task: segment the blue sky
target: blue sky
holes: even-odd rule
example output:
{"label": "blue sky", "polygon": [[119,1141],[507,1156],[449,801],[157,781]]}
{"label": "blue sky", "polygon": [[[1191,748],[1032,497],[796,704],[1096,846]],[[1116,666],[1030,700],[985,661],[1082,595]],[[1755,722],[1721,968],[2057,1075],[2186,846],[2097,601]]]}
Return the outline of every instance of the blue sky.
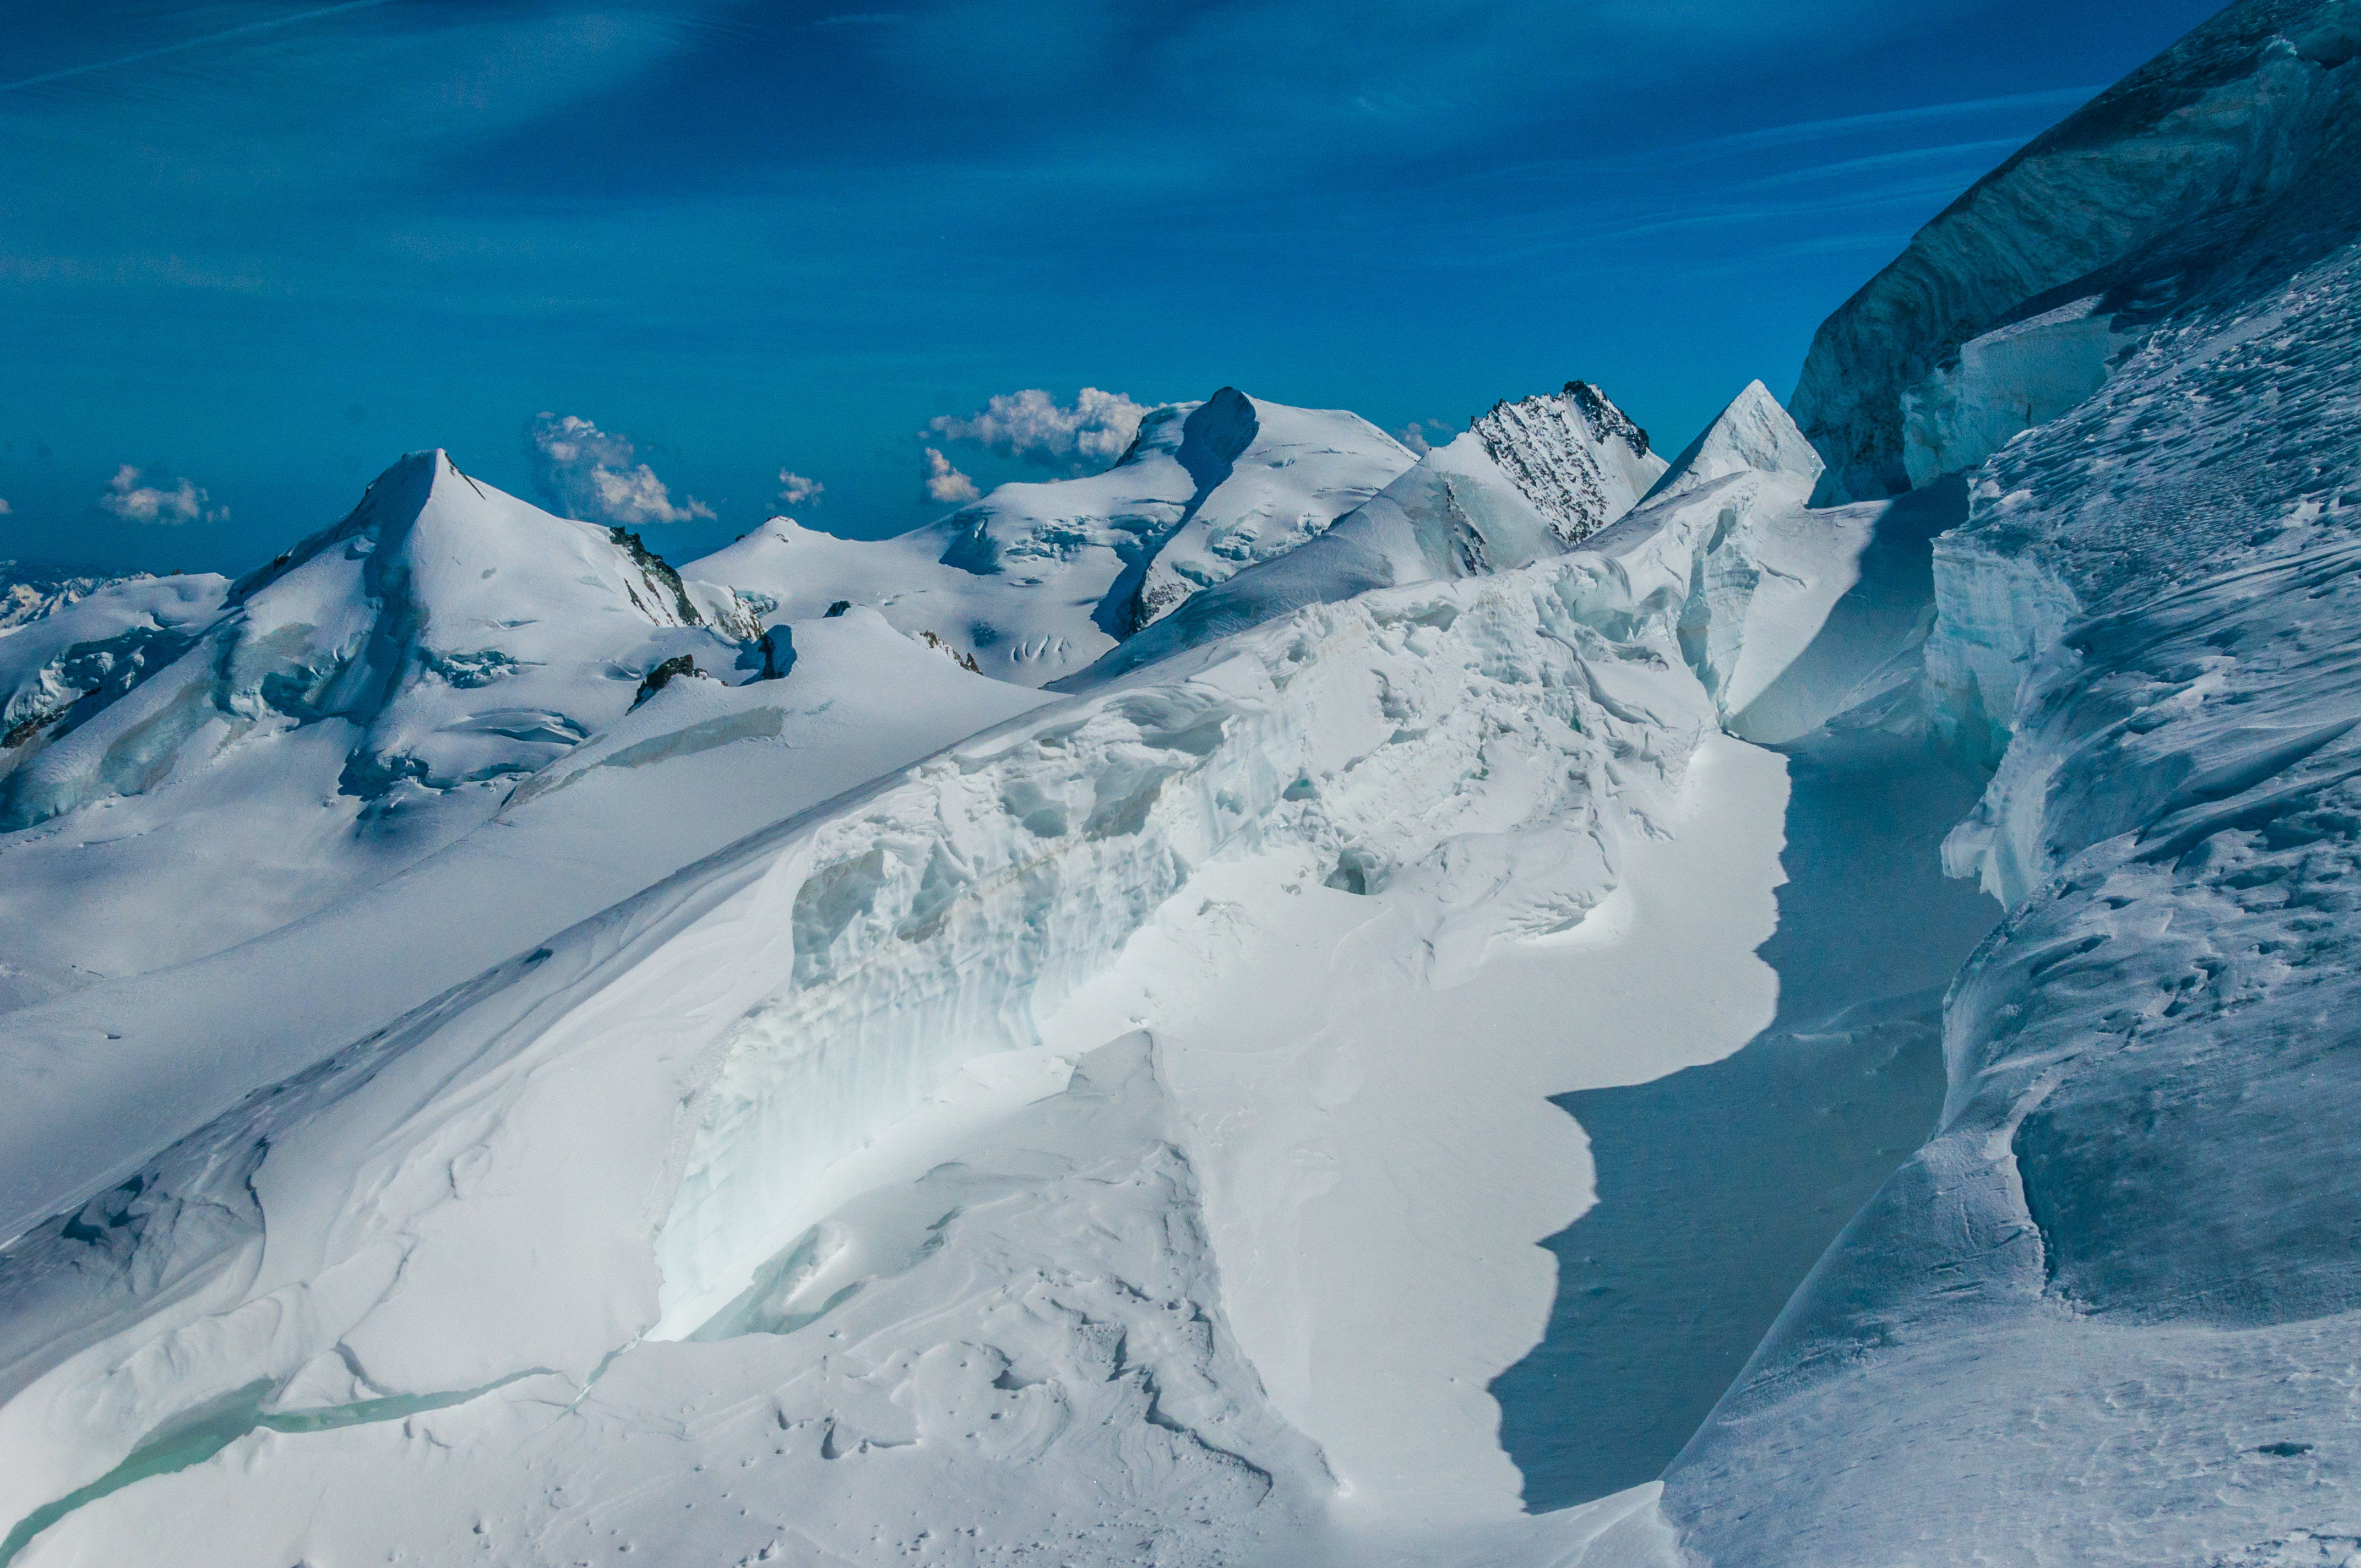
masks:
{"label": "blue sky", "polygon": [[[1606,0],[1117,4],[1098,0],[840,0],[836,5],[415,0],[185,5],[99,3],[17,9],[0,71],[0,555],[152,568],[241,568],[335,518],[402,450],[443,444],[470,471],[525,495],[551,475],[528,444],[537,414],[589,421],[615,473],[662,484],[649,542],[678,560],[785,510],[845,534],[897,532],[942,510],[920,488],[928,444],[983,486],[1043,467],[926,428],[1027,388],[1066,403],[1086,386],[1146,403],[1242,389],[1443,433],[1497,400],[1592,378],[1675,448],[1751,377],[1788,391],[1815,325],[1978,173],[2216,9],[2211,0]],[[782,470],[826,488],[782,510]]]}

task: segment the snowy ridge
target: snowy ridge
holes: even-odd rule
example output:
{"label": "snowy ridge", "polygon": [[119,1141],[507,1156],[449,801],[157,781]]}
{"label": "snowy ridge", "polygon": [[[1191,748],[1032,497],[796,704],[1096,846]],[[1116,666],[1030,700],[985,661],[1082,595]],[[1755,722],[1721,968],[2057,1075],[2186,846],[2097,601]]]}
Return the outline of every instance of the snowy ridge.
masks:
{"label": "snowy ridge", "polygon": [[[1011,488],[897,542],[837,542],[783,520],[676,575],[638,544],[482,492],[437,454],[406,461],[353,519],[207,606],[203,583],[130,584],[0,636],[0,673],[44,715],[0,787],[57,815],[0,839],[0,949],[41,953],[0,1027],[0,1565],[136,1562],[167,1534],[191,1566],[368,1558],[875,1566],[891,1563],[1569,1568],[1997,1562],[2255,1568],[2361,1553],[2352,1346],[2361,1330],[2361,1190],[2345,1179],[2361,1100],[2361,0],[2244,0],[1979,183],[1822,329],[1792,418],[1755,382],[1668,466],[1596,388],[1501,404],[1417,462],[1353,419],[1220,394],[1151,412],[1124,462],[1092,478]],[[1566,1422],[1662,1378],[1671,1338],[1587,1307],[1592,1221],[1679,1192],[1829,1215],[1764,1273],[1780,1289],[1886,1171],[1760,1341],[1671,1463],[1637,1443],[1585,1471],[1546,1451]],[[85,864],[121,880],[234,821],[290,842],[313,881],[225,880],[250,925],[178,970],[93,983],[37,941]],[[1684,1185],[1683,1153],[1726,1154],[1751,1094],[1764,1147],[1861,1116],[1854,1186]],[[1699,1365],[1731,1366],[1765,1320],[1743,1316]],[[151,959],[179,938],[134,922],[125,944]]]}
{"label": "snowy ridge", "polygon": [[1000,485],[982,500],[903,536],[876,542],[840,539],[780,518],[683,570],[688,579],[740,587],[772,602],[774,619],[817,619],[838,600],[870,606],[911,635],[930,634],[995,678],[1038,686],[1076,672],[1197,590],[1314,536],[1411,465],[1413,455],[1373,425],[1350,412],[1296,409],[1252,399],[1226,387],[1204,402],[1165,405],[1147,413],[1132,445],[1114,468],[1084,478]]}
{"label": "snowy ridge", "polygon": [[1663,459],[1646,451],[1646,437],[1594,389],[1577,381],[1562,394],[1500,403],[1449,444],[1430,451],[1378,493],[1312,541],[1202,592],[1090,666],[1054,684],[1060,689],[1082,689],[1309,605],[1334,602],[1374,588],[1507,572],[1560,554],[1627,512],[1665,470]]}
{"label": "snowy ridge", "polygon": [[[1614,887],[1624,839],[1664,819],[1713,706],[1679,654],[1678,621],[1718,512],[1693,508],[1607,548],[1487,578],[1428,582],[1319,607],[966,741],[935,760],[764,831],[493,970],[189,1135],[77,1215],[50,1218],[10,1249],[19,1341],[0,1432],[75,1431],[10,1481],[17,1516],[101,1480],[147,1435],[267,1384],[222,1439],[332,1457],[381,1409],[530,1409],[577,1391],[637,1335],[683,1332],[799,1278],[790,1244],[824,1216],[803,1206],[830,1162],[906,1119],[974,1061],[1021,1058],[1049,1016],[1207,865],[1279,855],[1394,916],[1401,963],[1431,987],[1470,975],[1496,939],[1566,930]],[[1279,1495],[1300,1499],[1319,1468],[1223,1365],[1219,1332],[1156,1374],[1168,1389],[1210,1376],[1224,1392],[1199,1420],[1247,1423],[1258,1453],[1293,1453]],[[53,1120],[40,1139],[15,1138],[11,1191],[36,1214],[111,1157]],[[1175,1462],[1245,1484],[1221,1530],[1273,1487],[1183,1444]],[[522,1226],[539,1237],[530,1266],[485,1273]],[[77,1527],[136,1519],[99,1500],[74,1513]],[[527,811],[569,794],[564,772],[522,799]],[[644,743],[617,737],[576,773]],[[70,1319],[94,1328],[63,1341],[38,1330]],[[117,1237],[97,1268],[82,1235]],[[1084,1365],[1088,1335],[1058,1354]]]}

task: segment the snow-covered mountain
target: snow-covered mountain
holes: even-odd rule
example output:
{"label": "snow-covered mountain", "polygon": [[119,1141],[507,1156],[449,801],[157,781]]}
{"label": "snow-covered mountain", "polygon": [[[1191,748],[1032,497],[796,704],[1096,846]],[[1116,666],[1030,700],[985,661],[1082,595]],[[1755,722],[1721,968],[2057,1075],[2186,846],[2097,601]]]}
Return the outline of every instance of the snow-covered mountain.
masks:
{"label": "snow-covered mountain", "polygon": [[1448,444],[1432,451],[1312,541],[1253,566],[1194,596],[1060,685],[1086,685],[1310,604],[1334,602],[1373,588],[1477,576],[1525,565],[1571,548],[1622,516],[1666,471],[1644,433],[1597,389],[1577,380],[1558,394],[1499,402]]}
{"label": "snow-covered mountain", "polygon": [[681,657],[719,676],[741,680],[754,616],[728,591],[687,587],[631,537],[554,517],[467,477],[441,453],[418,453],[388,469],[347,517],[235,585],[209,576],[144,579],[110,587],[0,637],[0,679],[9,726],[0,755],[0,942],[9,1003],[213,953],[322,908],[414,862],[489,817],[518,781],[625,715],[657,666]]}
{"label": "snow-covered mountain", "polygon": [[[1668,465],[1595,388],[1502,404],[1416,462],[1360,422],[1222,395],[1152,414],[1126,462],[1093,478],[1015,488],[904,540],[855,544],[779,522],[675,575],[629,538],[533,511],[423,454],[390,470],[349,520],[250,578],[122,584],[0,634],[0,671],[32,727],[3,781],[7,948],[122,927],[116,979],[69,974],[0,1021],[0,1564],[309,1562],[1242,1564],[1644,1568],[1763,1563],[2339,1562],[2360,1547],[2350,1373],[2361,1308],[2351,1148],[2361,829],[2361,400],[2355,0],[2248,0],[1981,182],[1822,329],[1794,419],[1756,382]],[[148,906],[207,911],[186,939]]]}
{"label": "snow-covered mountain", "polygon": [[0,560],[0,635],[65,608],[101,590],[120,584],[151,579],[153,574],[140,573],[115,575],[56,568],[16,560]]}
{"label": "snow-covered mountain", "polygon": [[[544,1555],[587,1524],[609,1549],[655,1529],[730,1561],[769,1549],[860,1552],[879,1508],[948,1532],[977,1505],[1111,1561],[1145,1528],[1189,1562],[1315,1530],[1340,1475],[1394,1500],[1378,1513],[1514,1506],[1515,1473],[1486,1454],[1483,1377],[1512,1357],[1548,1290],[1518,1245],[1564,1215],[1564,1200],[1501,1201],[1576,1156],[1569,1125],[1515,1111],[1567,1069],[1544,1033],[1504,1030],[1473,1101],[1421,1066],[1429,1028],[1497,990],[1494,1017],[1539,1019],[1569,1004],[1607,927],[1645,919],[1609,898],[1653,833],[1744,811],[1752,762],[1713,741],[1714,700],[1681,654],[1680,627],[1750,609],[1742,590],[1693,604],[1697,561],[1752,546],[1708,483],[1576,551],[1494,576],[1439,578],[1316,606],[1032,714],[766,828],[365,1035],[315,1028],[220,1048],[244,1015],[181,1016],[189,986],[165,975],[16,1015],[12,1051],[6,1192],[15,1226],[8,1442],[16,1513],[45,1527],[23,1561],[152,1528],[149,1508],[222,1514],[196,1550],[236,1557],[328,1541],[474,1539]],[[538,773],[505,812],[524,820],[702,737],[743,736],[763,686],[796,687],[818,638],[873,625],[947,682],[974,678],[858,611],[796,628],[785,678],[706,693],[661,736],[618,730]],[[642,1406],[686,1375],[741,1409],[671,1452],[728,1490],[759,1456],[777,1483],[761,1516],[673,1495],[589,1524],[564,1499],[642,1465]],[[1736,894],[1664,933],[1730,972],[1666,1048],[1680,1061],[1742,1041],[1768,981],[1743,960],[1766,924],[1776,849],[1759,837],[1717,876]],[[1411,1276],[1388,1260],[1414,1216],[1354,1186],[1340,1210],[1327,1180],[1269,1185],[1311,1135],[1337,1157],[1423,1173],[1400,1188],[1490,1212],[1446,1261]],[[1389,1094],[1339,1118],[1333,1073],[1297,1054],[1313,1019],[1355,1020]],[[428,1455],[447,1441],[489,1456],[570,1407],[556,1449],[454,1491]],[[140,1483],[142,1441],[173,1428],[185,1453],[272,1453],[225,1491],[211,1463]],[[308,938],[302,926],[216,961],[226,974],[284,970]],[[1394,1359],[1398,1387],[1372,1406],[1356,1359],[1303,1361],[1314,1343]],[[377,895],[379,927],[466,840]],[[276,1499],[321,1486],[350,1501],[297,1521]],[[64,1016],[125,1023],[95,1052]],[[1508,1134],[1522,1154],[1504,1165],[1461,1159]],[[1334,988],[1301,988],[1317,954],[1339,965]],[[1469,1341],[1463,1301],[1481,1299],[1490,1326]],[[1265,1032],[1243,1058],[1224,1016]],[[491,1266],[530,1234],[531,1266]],[[726,773],[674,777],[702,798]],[[832,696],[874,688],[846,666]],[[449,908],[456,881],[409,905]],[[1391,1327],[1361,1328],[1374,1291]]]}
{"label": "snow-covered mountain", "polygon": [[1375,426],[1349,411],[1300,410],[1253,399],[1226,387],[1203,402],[1167,405],[1148,411],[1131,447],[1113,468],[1088,478],[1001,485],[981,500],[910,533],[876,543],[840,539],[777,517],[731,545],[683,568],[686,576],[764,595],[786,619],[818,618],[839,601],[872,607],[913,635],[929,636],[986,674],[1035,686],[1077,671],[1203,588],[1313,538],[1412,465],[1414,455]]}

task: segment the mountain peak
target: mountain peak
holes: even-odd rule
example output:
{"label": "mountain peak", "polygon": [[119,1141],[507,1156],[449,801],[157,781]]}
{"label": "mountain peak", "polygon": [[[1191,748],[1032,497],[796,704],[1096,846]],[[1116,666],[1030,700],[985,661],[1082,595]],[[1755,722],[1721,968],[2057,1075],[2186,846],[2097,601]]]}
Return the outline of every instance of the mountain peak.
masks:
{"label": "mountain peak", "polygon": [[1662,460],[1652,455],[1645,433],[1592,384],[1570,380],[1561,393],[1502,401],[1471,422],[1469,435],[1543,519],[1562,544],[1573,545],[1609,524],[1650,488],[1662,470]]}
{"label": "mountain peak", "polygon": [[1792,476],[1808,483],[1817,482],[1826,464],[1776,398],[1758,379],[1750,383],[1698,437],[1678,455],[1649,496],[1650,499],[1692,490],[1721,478],[1749,471]]}

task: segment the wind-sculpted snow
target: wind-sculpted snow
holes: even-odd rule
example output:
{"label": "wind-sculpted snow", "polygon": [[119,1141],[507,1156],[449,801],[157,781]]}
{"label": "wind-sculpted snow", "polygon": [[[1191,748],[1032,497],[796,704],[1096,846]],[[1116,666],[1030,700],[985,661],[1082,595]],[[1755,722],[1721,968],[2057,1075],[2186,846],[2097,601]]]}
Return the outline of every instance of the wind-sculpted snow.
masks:
{"label": "wind-sculpted snow", "polygon": [[[1054,1232],[1084,1191],[1137,1182],[1182,1274],[1153,1286],[1126,1264],[1110,1296],[1071,1261],[982,1264],[955,1238],[993,1234],[889,1215],[864,1255],[933,1258],[903,1287],[862,1286],[851,1315],[799,1325],[835,1299],[827,1250],[871,1221],[828,1221],[829,1171],[908,1119],[974,1063],[1023,1058],[1052,1014],[1214,865],[1286,863],[1389,913],[1407,973],[1430,989],[1472,977],[1496,943],[1571,929],[1614,889],[1628,841],[1675,819],[1691,755],[1717,712],[1684,653],[1683,625],[1751,610],[1739,588],[1694,607],[1697,554],[1727,554],[1760,533],[1738,476],[1669,502],[1657,522],[1510,574],[1417,583],[1304,610],[976,736],[924,762],[764,829],[201,1123],[183,1087],[115,1092],[102,1130],[63,1065],[15,1069],[6,1190],[25,1232],[0,1257],[11,1332],[0,1449],[36,1456],[7,1470],[5,1513],[47,1530],[25,1561],[151,1518],[144,1508],[192,1493],[267,1530],[269,1491],[385,1462],[390,1434],[519,1431],[570,1406],[592,1434],[569,1447],[588,1477],[627,1464],[633,1406],[725,1356],[728,1386],[777,1387],[764,1336],[785,1332],[809,1391],[718,1420],[699,1463],[756,1435],[800,1464],[890,1452],[916,1410],[918,1472],[886,1471],[902,1497],[959,1485],[961,1442],[1073,1473],[1071,1491],[1028,1480],[1006,1506],[1087,1535],[1160,1516],[1179,1562],[1213,1561],[1270,1497],[1288,1508],[1324,1486],[1314,1453],[1273,1413],[1213,1315],[1202,1240],[1185,1242],[1189,1179],[1168,1148],[1065,1195],[1038,1163],[932,1179],[954,1207],[1027,1192]],[[551,811],[601,775],[746,743],[743,719],[686,710],[641,739],[619,730],[518,795],[518,812]],[[113,1490],[201,1438],[231,1445],[247,1490],[218,1465]],[[627,1348],[705,1324],[761,1329],[751,1343]],[[1796,510],[1800,480],[1759,474],[1780,517]],[[926,1319],[958,1267],[982,1291]],[[998,1527],[960,1561],[994,1561]],[[873,1310],[877,1348],[848,1354]],[[624,726],[676,699],[667,686]]]}
{"label": "wind-sculpted snow", "polygon": [[335,1549],[567,1563],[639,1549],[672,1562],[863,1562],[915,1549],[939,1560],[1004,1563],[1046,1548],[1082,1561],[1232,1562],[1259,1535],[1285,1530],[1305,1508],[1319,1454],[1263,1409],[1227,1332],[1187,1163],[1146,1041],[1137,1036],[1090,1055],[1051,1099],[979,1127],[951,1163],[829,1218],[808,1261],[821,1272],[857,1254],[861,1270],[831,1307],[828,1336],[786,1337],[783,1323],[704,1343],[639,1345],[619,1356],[594,1386],[533,1372],[428,1414],[343,1422],[323,1409],[305,1421],[244,1409],[215,1435],[243,1478],[225,1487],[216,1467],[174,1475],[85,1506],[67,1536],[38,1541],[22,1563],[141,1552],[163,1519],[207,1520],[183,1541],[181,1562],[232,1563]]}
{"label": "wind-sculpted snow", "polygon": [[2351,247],[2309,261],[2323,230],[2361,231],[2361,158],[2317,179],[2252,236],[2255,249],[2213,281],[2187,309],[2158,324],[2103,389],[2070,412],[2010,444],[1975,475],[1969,524],[1938,545],[1937,583],[1943,611],[1928,652],[1947,728],[1992,758],[2000,754],[2021,680],[2072,619],[2220,571],[2256,552],[2284,553],[2349,534],[2361,515],[2353,440],[2361,428],[2361,397],[2350,377],[2353,345],[2361,339],[2361,259]]}
{"label": "wind-sculpted snow", "polygon": [[[2352,389],[2361,213],[2346,125],[2281,200],[2241,216],[2089,400],[2004,446],[1971,477],[1969,519],[1935,549],[1938,618],[1926,652],[1937,727],[1999,764],[1976,814],[1950,836],[1945,861],[2011,905],[2009,917],[1955,982],[1945,1018],[1950,1090],[1938,1133],[1848,1228],[1667,1479],[1664,1508],[1706,1560],[1878,1563],[1935,1560],[1964,1541],[1995,1561],[2114,1563],[2337,1561],[2351,1536],[2353,1344],[2361,1329],[2360,1203],[2336,1173],[2351,1159],[2361,989],[2353,924],[2361,884],[2361,400]],[[2291,35],[2249,61],[2272,92],[2325,91],[2352,71],[2350,16],[2339,6],[2239,7],[2213,30],[2268,14]]]}
{"label": "wind-sculpted snow", "polygon": [[2350,1245],[2361,1202],[2339,1179],[2361,1090],[2349,1068],[2361,998],[2351,934],[2361,886],[2360,664],[2349,631],[2361,609],[2361,552],[2346,542],[2256,565],[2073,629],[2030,690],[1983,824],[1957,847],[1983,852],[1987,878],[2019,902],[1954,990],[1946,1024],[1951,1087],[1941,1132],[1847,1230],[1675,1472],[1666,1497],[1692,1547],[1714,1560],[1892,1563],[1931,1542],[1972,1541],[1999,1560],[2130,1563],[2267,1561],[2269,1544],[2333,1527],[2359,1474],[2349,1449],[2352,1340],[2361,1330],[2361,1274]]}
{"label": "wind-sculpted snow", "polygon": [[[2347,0],[2242,0],[2003,164],[1919,232],[1907,250],[1827,322],[1817,335],[1794,399],[1795,416],[1829,463],[1823,500],[1876,499],[1945,471],[1973,466],[2012,434],[2054,416],[2095,388],[2116,355],[2223,264],[2240,269],[2265,248],[2257,225],[2299,226],[2319,220],[2308,185],[2350,170],[2361,27]],[[2014,345],[1983,337],[1998,327],[2019,334]],[[2335,218],[2317,227],[2341,245]]]}
{"label": "wind-sculpted snow", "polygon": [[1107,472],[1078,479],[1000,485],[982,500],[907,534],[880,542],[840,539],[776,517],[741,541],[684,568],[690,578],[743,588],[773,601],[775,619],[816,619],[839,600],[872,607],[911,635],[931,635],[994,677],[1036,686],[1077,671],[1202,587],[1301,545],[1411,466],[1413,455],[1356,414],[1269,404],[1225,387],[1202,403],[1170,404],[1148,411],[1129,451]]}
{"label": "wind-sculpted snow", "polygon": [[[1821,331],[1797,397],[1806,433],[1756,382],[1668,466],[1596,388],[1501,404],[1418,461],[1357,418],[1216,396],[1151,411],[1123,463],[1091,479],[1013,487],[897,542],[836,541],[781,521],[677,574],[634,539],[536,513],[424,454],[391,469],[351,518],[237,585],[176,577],[109,587],[0,634],[11,748],[0,776],[0,1563],[360,1560],[870,1564],[903,1562],[1671,1568],[1672,1563],[2290,1563],[2352,1554],[2361,1193],[2346,1177],[2361,1108],[2361,0],[2244,0],[1980,182]],[[1548,1100],[1648,1083],[1663,1112],[1785,1017],[1775,1081],[1836,1115],[1864,1038],[1933,1017],[1904,871],[1859,891],[1828,867],[1773,951],[1788,744],[1877,758],[1891,792],[1997,768],[1942,858],[2009,907],[1944,1002],[1941,1122],[1834,1243],[1660,1485],[1525,1518],[1492,1391],[1549,1327],[1646,1319],[1554,1310],[1544,1236],[1648,1190]],[[133,874],[214,839],[237,872],[128,899]],[[1925,790],[1859,854],[1921,853]],[[1576,1497],[1645,1473],[1653,1446],[1561,1482]],[[208,954],[174,970],[93,984],[110,921],[127,969]],[[1609,1344],[1587,1359],[1604,1392],[1657,1373]],[[1674,1236],[1659,1279],[1708,1278],[1710,1245]],[[1529,1435],[1587,1413],[1516,1409]]]}

